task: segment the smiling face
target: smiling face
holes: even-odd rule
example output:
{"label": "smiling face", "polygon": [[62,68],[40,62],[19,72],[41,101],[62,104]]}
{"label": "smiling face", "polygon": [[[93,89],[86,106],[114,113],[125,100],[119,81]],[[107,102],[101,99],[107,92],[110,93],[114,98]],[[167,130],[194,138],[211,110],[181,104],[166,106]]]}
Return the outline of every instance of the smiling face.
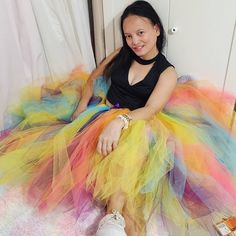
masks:
{"label": "smiling face", "polygon": [[136,55],[142,58],[147,60],[152,58],[156,56],[158,54],[158,50],[156,45],[157,37],[161,34],[157,25],[153,25],[151,21],[148,18],[135,15],[129,15],[128,17],[124,19],[123,26],[123,30],[126,40],[127,44],[133,51]]}

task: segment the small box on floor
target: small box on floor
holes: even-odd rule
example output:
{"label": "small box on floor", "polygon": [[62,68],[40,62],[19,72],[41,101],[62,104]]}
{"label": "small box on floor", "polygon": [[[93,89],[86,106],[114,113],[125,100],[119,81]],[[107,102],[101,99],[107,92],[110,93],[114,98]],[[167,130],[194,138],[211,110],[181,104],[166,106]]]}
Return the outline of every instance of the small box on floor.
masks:
{"label": "small box on floor", "polygon": [[220,236],[235,236],[236,234],[236,217],[230,217],[226,219],[225,219],[220,222],[215,224],[216,229]]}

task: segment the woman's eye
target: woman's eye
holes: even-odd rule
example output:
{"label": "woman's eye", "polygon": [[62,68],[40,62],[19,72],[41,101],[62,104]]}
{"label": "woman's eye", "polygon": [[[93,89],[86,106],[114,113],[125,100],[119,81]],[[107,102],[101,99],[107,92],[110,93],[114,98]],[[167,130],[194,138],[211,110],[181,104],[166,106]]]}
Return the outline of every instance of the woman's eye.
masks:
{"label": "woman's eye", "polygon": [[138,33],[139,35],[143,35],[144,33],[144,31],[139,31]]}
{"label": "woman's eye", "polygon": [[131,35],[126,35],[125,37],[126,39],[130,39],[131,37]]}

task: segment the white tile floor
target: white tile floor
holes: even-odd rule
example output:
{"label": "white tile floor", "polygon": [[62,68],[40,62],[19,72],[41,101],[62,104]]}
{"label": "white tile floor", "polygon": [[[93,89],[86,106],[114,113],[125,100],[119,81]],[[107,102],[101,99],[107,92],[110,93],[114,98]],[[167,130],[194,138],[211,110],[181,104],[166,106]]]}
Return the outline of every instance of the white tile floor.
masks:
{"label": "white tile floor", "polygon": [[[68,212],[61,213],[55,212],[49,215],[43,216],[32,214],[34,210],[26,206],[23,202],[20,188],[9,191],[5,191],[4,188],[0,188],[0,236],[93,236],[91,235],[85,235],[82,233],[84,225],[80,225],[76,224],[76,220],[72,215],[73,212]],[[165,230],[159,219],[159,222],[154,214],[153,217],[150,221],[147,227],[147,232],[146,236],[168,236],[168,234]],[[199,234],[196,232],[195,236],[207,236],[205,235]],[[97,211],[94,212],[94,217],[96,217]]]}
{"label": "white tile floor", "polygon": [[[6,191],[0,187],[0,236],[65,236],[93,236],[91,235],[85,235],[81,233],[71,212],[64,213],[64,215],[55,213],[47,216],[36,216],[32,214],[33,209],[26,206],[23,202],[21,195],[21,189],[15,189],[10,191]],[[168,236],[164,232],[160,233],[160,226],[150,223],[149,228],[153,229],[147,233],[147,236]],[[159,234],[156,232],[159,226]]]}

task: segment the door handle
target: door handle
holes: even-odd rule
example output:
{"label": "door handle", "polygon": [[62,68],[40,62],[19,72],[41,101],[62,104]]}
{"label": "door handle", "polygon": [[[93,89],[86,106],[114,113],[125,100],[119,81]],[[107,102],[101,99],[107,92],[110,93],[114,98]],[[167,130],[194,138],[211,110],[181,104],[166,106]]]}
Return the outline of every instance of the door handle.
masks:
{"label": "door handle", "polygon": [[178,28],[177,27],[173,27],[169,29],[168,32],[170,34],[174,34],[178,32]]}

